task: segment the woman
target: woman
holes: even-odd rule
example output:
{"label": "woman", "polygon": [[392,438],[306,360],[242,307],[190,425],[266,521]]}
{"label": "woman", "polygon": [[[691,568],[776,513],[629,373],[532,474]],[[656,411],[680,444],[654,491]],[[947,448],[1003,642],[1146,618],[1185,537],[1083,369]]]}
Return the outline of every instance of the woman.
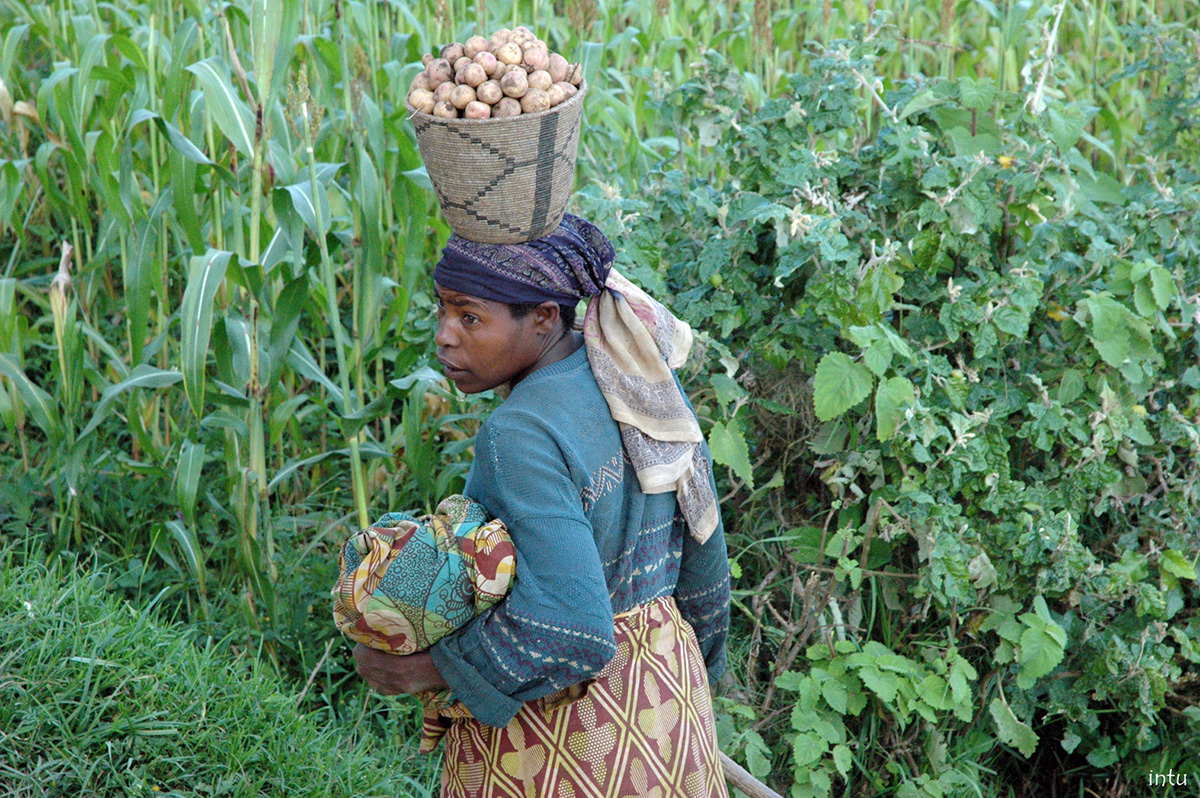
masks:
{"label": "woman", "polygon": [[[707,684],[724,671],[729,608],[729,569],[709,455],[693,413],[670,369],[682,364],[691,341],[691,330],[613,270],[614,248],[595,226],[569,214],[553,234],[522,245],[486,245],[452,236],[434,273],[438,300],[437,358],[459,389],[470,394],[493,389],[508,397],[485,421],[476,437],[476,456],[464,491],[507,525],[516,548],[517,578],[507,598],[425,652],[401,657],[357,646],[358,672],[375,690],[388,694],[450,687],[457,700],[427,732],[446,735],[443,796],[601,795],[725,796]],[[583,336],[573,330],[575,304],[589,298]]]}

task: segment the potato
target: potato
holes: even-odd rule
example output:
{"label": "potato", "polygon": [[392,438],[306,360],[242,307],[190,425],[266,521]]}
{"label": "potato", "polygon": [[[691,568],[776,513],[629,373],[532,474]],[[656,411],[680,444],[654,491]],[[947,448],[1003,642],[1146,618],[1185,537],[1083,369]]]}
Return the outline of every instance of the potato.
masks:
{"label": "potato", "polygon": [[428,53],[421,58],[425,68],[412,80],[407,97],[408,104],[418,111],[446,118],[466,118],[480,120],[515,116],[525,113],[539,113],[567,101],[577,95],[583,80],[582,64],[569,62],[563,55],[549,51],[547,43],[526,26],[518,26],[512,29],[500,28],[487,37],[476,33],[462,43],[454,42],[439,49],[440,58]]}
{"label": "potato", "polygon": [[464,117],[468,119],[488,119],[492,114],[492,106],[476,100],[468,103],[464,110]]}
{"label": "potato", "polygon": [[408,95],[408,101],[411,106],[418,111],[425,114],[431,114],[436,103],[434,99],[433,93],[425,89],[415,89]]}
{"label": "potato", "polygon": [[478,100],[493,106],[505,97],[499,82],[495,80],[488,80],[481,84],[476,90]]}
{"label": "potato", "polygon": [[521,98],[521,108],[523,113],[528,114],[549,110],[550,106],[550,99],[548,94],[545,90],[530,88]]}
{"label": "potato", "polygon": [[451,64],[445,59],[439,58],[430,62],[426,69],[428,83],[431,90],[435,90],[439,84],[452,81],[455,73]]}
{"label": "potato", "polygon": [[523,63],[533,71],[543,71],[547,70],[549,61],[549,55],[547,51],[540,48],[532,47],[524,50],[523,55]]}
{"label": "potato", "polygon": [[513,43],[509,43],[502,46],[495,54],[498,60],[507,65],[513,65],[521,63],[522,59],[522,52],[519,46]]}
{"label": "potato", "polygon": [[514,98],[521,98],[528,92],[528,82],[527,77],[523,70],[515,69],[506,73],[500,81],[501,88],[506,96]]}
{"label": "potato", "polygon": [[473,59],[479,53],[488,50],[488,40],[481,36],[476,35],[467,39],[464,45],[464,54],[468,57]]}
{"label": "potato", "polygon": [[557,53],[549,53],[547,69],[551,76],[553,84],[565,81],[569,64],[563,56]]}
{"label": "potato", "polygon": [[471,102],[476,101],[477,98],[475,89],[466,84],[462,84],[455,87],[450,96],[450,103],[457,109],[462,110]]}
{"label": "potato", "polygon": [[544,91],[549,89],[553,82],[549,73],[544,70],[536,70],[529,73],[527,77],[527,84],[530,89],[539,89]]}
{"label": "potato", "polygon": [[422,71],[417,74],[413,79],[410,85],[410,91],[418,89],[431,90],[431,86],[429,85],[428,72]]}
{"label": "potato", "polygon": [[493,53],[485,50],[477,54],[473,60],[482,67],[485,73],[489,78],[493,76],[500,64]]}
{"label": "potato", "polygon": [[465,84],[475,88],[487,80],[487,76],[483,67],[479,63],[471,62],[464,66],[460,71],[456,77],[456,82]]}
{"label": "potato", "polygon": [[572,98],[578,91],[577,87],[570,83],[566,82],[558,82],[553,84],[552,88],[559,88],[563,93],[564,97],[564,101]]}
{"label": "potato", "polygon": [[511,32],[508,28],[501,28],[494,32],[489,39],[489,45],[488,49],[495,54],[501,46],[508,42],[508,38]]}
{"label": "potato", "polygon": [[520,115],[522,111],[521,106],[519,101],[513,98],[505,97],[496,104],[492,110],[492,118],[505,117],[510,117]]}

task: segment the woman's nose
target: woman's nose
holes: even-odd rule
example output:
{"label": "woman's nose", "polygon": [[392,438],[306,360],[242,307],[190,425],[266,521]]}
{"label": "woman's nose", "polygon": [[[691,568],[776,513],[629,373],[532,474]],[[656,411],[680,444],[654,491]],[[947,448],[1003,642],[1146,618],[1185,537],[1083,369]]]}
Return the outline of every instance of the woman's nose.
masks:
{"label": "woman's nose", "polygon": [[439,320],[435,337],[435,344],[439,347],[449,347],[454,345],[457,341],[457,337],[451,333],[449,322],[444,318]]}

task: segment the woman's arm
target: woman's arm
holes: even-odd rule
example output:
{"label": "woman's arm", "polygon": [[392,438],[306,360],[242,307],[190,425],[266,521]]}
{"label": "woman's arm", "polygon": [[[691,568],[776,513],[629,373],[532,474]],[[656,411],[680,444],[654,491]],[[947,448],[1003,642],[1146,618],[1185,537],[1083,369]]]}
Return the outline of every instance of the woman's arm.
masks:
{"label": "woman's arm", "polygon": [[595,676],[615,653],[611,602],[592,531],[563,455],[548,432],[531,419],[512,413],[486,423],[476,440],[476,458],[468,484],[467,493],[507,525],[516,549],[516,577],[508,596],[465,627],[445,637],[430,650],[434,664],[455,693],[480,721],[497,726],[506,725],[523,703]]}

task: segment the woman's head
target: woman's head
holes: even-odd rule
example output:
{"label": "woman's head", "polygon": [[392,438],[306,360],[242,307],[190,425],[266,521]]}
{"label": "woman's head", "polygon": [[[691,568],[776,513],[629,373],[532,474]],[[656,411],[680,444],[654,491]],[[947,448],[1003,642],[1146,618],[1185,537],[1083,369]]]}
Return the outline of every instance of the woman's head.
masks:
{"label": "woman's head", "polygon": [[446,376],[464,393],[474,393],[489,390],[506,383],[515,384],[534,369],[542,356],[571,330],[575,314],[574,306],[560,306],[554,302],[510,304],[473,296],[438,285],[436,289],[438,298],[437,359],[444,369]]}
{"label": "woman's head", "polygon": [[578,217],[567,215],[554,233],[526,243],[506,245],[474,242],[452,235],[434,272],[438,296],[438,360],[461,390],[471,393],[518,381],[536,367],[543,355],[569,332],[574,322],[576,302],[601,293],[615,257],[613,247],[596,226]]}

